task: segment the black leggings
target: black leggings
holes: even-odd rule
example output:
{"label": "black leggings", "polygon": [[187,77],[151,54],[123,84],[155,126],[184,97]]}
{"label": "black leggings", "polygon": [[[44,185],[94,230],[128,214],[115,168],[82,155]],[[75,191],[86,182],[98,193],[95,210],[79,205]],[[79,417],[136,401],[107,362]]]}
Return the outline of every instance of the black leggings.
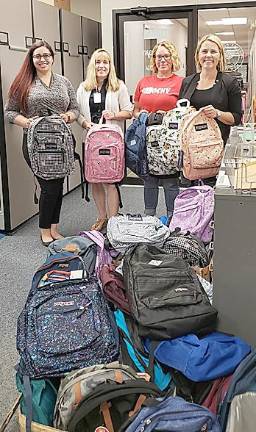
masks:
{"label": "black leggings", "polygon": [[[55,224],[59,223],[59,220],[62,203],[63,195],[63,188],[64,178],[57,179],[51,180],[45,180],[36,176],[41,189],[41,192],[39,202],[39,227],[45,229],[50,228],[51,224]],[[23,139],[23,144],[22,149],[25,160],[31,169],[31,166],[28,153],[27,142],[27,136],[28,135],[24,134]]]}

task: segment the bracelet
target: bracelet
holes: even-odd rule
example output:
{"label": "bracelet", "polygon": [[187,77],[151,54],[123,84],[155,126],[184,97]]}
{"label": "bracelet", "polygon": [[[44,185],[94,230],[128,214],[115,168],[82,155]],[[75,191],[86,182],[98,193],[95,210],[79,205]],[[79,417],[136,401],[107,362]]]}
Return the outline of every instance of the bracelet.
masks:
{"label": "bracelet", "polygon": [[215,118],[218,119],[220,118],[222,113],[217,109],[216,110],[216,114]]}

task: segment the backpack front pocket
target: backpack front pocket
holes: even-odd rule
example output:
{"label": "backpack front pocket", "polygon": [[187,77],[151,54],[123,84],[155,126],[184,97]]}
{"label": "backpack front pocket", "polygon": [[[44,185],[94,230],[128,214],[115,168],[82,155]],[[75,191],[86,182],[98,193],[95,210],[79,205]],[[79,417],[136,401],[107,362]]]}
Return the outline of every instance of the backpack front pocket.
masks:
{"label": "backpack front pocket", "polygon": [[[38,345],[42,351],[52,355],[69,353],[90,346],[99,336],[101,332],[97,328],[97,312],[94,310],[92,301],[82,295],[77,298],[74,296],[59,298],[52,298],[47,302],[39,305],[36,312],[37,316],[37,330]],[[56,343],[51,343],[53,339]]]}
{"label": "backpack front pocket", "polygon": [[200,143],[200,145],[194,144],[189,146],[189,154],[191,165],[194,169],[202,169],[218,167],[220,166],[223,152],[223,145],[222,147],[219,141],[209,143],[205,142],[206,143]]}

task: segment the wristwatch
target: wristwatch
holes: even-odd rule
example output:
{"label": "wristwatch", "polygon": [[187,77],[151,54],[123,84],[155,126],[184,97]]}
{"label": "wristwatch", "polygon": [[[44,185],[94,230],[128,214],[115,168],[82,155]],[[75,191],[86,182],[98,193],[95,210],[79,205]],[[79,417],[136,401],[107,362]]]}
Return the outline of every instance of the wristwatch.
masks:
{"label": "wristwatch", "polygon": [[220,118],[221,114],[220,110],[216,109],[216,114],[215,118],[218,119]]}

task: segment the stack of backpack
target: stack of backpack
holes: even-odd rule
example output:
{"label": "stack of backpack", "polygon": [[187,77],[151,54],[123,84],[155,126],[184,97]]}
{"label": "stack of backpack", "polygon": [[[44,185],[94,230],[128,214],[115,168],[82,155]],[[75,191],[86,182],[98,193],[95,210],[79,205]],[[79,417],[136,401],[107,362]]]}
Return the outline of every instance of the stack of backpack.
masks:
{"label": "stack of backpack", "polygon": [[106,432],[131,432],[163,430],[184,432],[193,430],[223,432],[253,431],[255,391],[255,353],[250,353],[251,347],[239,338],[216,332],[217,311],[212,305],[193,267],[207,265],[209,258],[205,245],[211,234],[210,225],[213,215],[213,196],[211,188],[204,186],[200,188],[189,188],[187,202],[184,196],[174,215],[173,232],[156,218],[137,215],[118,216],[110,220],[107,232],[110,243],[122,255],[113,260],[114,253],[106,249],[106,242],[102,234],[95,231],[82,231],[80,235],[54,241],[49,248],[50,255],[34,274],[31,289],[18,321],[17,343],[20,359],[17,369],[17,388],[22,394],[20,402],[20,424],[23,431],[37,431],[39,426],[53,432],[61,430],[71,432],[99,432],[101,427]]}

